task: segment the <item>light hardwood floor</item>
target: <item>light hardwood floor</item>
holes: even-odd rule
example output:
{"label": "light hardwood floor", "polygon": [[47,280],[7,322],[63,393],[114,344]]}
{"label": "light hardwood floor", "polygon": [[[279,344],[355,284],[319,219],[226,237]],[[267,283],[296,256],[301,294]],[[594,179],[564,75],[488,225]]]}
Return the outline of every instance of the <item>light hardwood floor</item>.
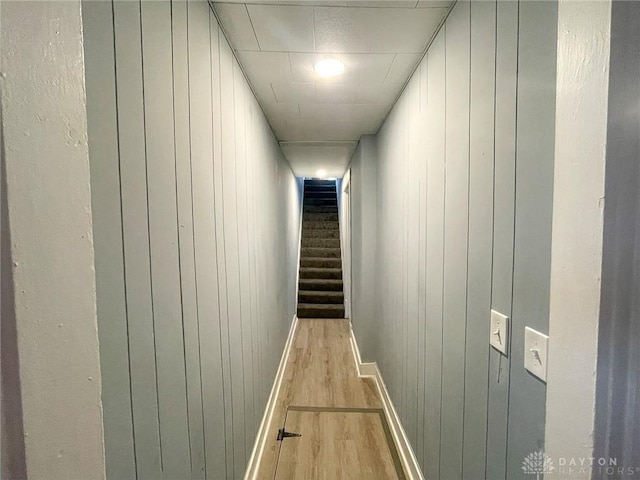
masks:
{"label": "light hardwood floor", "polygon": [[[348,320],[328,319],[299,319],[273,417],[268,429],[268,438],[258,470],[258,479],[274,479],[281,441],[276,440],[278,430],[283,427],[289,407],[294,407],[295,428],[309,429],[299,424],[305,416],[300,414],[302,407],[318,407],[325,412],[329,409],[382,409],[383,405],[373,379],[358,377],[350,341]],[[380,462],[381,458],[393,457],[395,446],[380,442],[380,437],[372,440],[370,435],[362,435],[361,442],[356,446],[363,471],[379,464],[382,473],[366,478],[396,478],[404,476],[384,473],[389,469],[388,461]],[[307,464],[302,467],[304,479],[319,478],[350,478],[345,471],[343,476],[337,476],[333,466],[329,477],[317,464],[318,459],[313,454],[296,456],[296,462]],[[365,425],[366,432],[383,431],[376,427],[366,428],[367,423],[376,422],[375,418],[363,411],[359,418],[351,416],[348,421],[343,413],[331,417],[328,411],[322,421],[326,423],[332,417],[341,425],[333,428],[333,435],[343,435],[350,421]],[[285,470],[281,470],[277,479],[286,478],[282,474]],[[284,442],[292,442],[296,439],[285,439]],[[320,418],[312,415],[307,418]],[[384,448],[390,448],[388,453]]]}

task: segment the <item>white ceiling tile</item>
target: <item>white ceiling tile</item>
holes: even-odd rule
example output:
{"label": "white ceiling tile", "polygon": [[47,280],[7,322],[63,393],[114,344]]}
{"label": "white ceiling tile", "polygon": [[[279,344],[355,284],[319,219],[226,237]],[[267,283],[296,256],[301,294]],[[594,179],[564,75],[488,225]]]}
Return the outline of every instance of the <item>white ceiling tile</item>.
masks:
{"label": "white ceiling tile", "polygon": [[342,177],[350,161],[352,155],[358,143],[354,142],[323,143],[319,142],[299,143],[290,143],[282,142],[281,147],[296,176],[315,176],[318,169],[325,169],[328,177]]}
{"label": "white ceiling tile", "polygon": [[291,70],[288,53],[272,52],[253,52],[244,51],[237,52],[240,63],[250,79],[264,80],[278,82],[292,82]]}
{"label": "white ceiling tile", "polygon": [[266,102],[270,102],[275,103],[277,100],[273,91],[271,83],[265,79],[249,76],[249,81],[253,90],[257,96],[261,103]]}
{"label": "white ceiling tile", "polygon": [[422,57],[422,54],[397,54],[385,79],[385,82],[394,83],[398,83],[406,81],[415,68]]}
{"label": "white ceiling tile", "polygon": [[371,104],[381,104],[386,105],[390,109],[394,100],[395,100],[402,87],[404,82],[395,84],[393,83],[386,82],[383,84],[363,84],[358,87],[358,94],[356,99],[356,103]]}
{"label": "white ceiling tile", "polygon": [[266,51],[283,51],[310,52],[314,51],[313,12],[313,7],[307,6],[247,5],[252,24],[261,50]]}
{"label": "white ceiling tile", "polygon": [[354,84],[334,83],[318,83],[316,86],[316,103],[356,103],[358,92],[358,85]]}
{"label": "white ceiling tile", "polygon": [[332,55],[331,58],[337,58],[343,62],[345,66],[344,74],[337,77],[326,79],[319,77],[314,70],[314,65],[318,61],[328,56],[325,54],[313,54],[291,53],[290,56],[292,74],[294,81],[310,83],[310,82],[325,83],[343,83],[356,84],[366,82],[380,83],[383,82],[392,63],[394,55],[390,54],[350,54]]}
{"label": "white ceiling tile", "polygon": [[247,9],[244,4],[232,3],[218,3],[214,7],[224,27],[225,32],[228,36],[232,47],[236,50],[259,50],[258,44],[252,28]]}
{"label": "white ceiling tile", "polygon": [[263,102],[262,106],[265,111],[266,112],[274,117],[284,120],[289,119],[299,118],[301,116],[300,111],[299,105],[295,104],[284,103],[268,102]]}
{"label": "white ceiling tile", "polygon": [[317,52],[342,53],[350,52],[365,53],[419,53],[423,52],[429,40],[447,12],[447,8],[428,8],[418,9],[396,8],[351,8],[315,7],[315,36]]}
{"label": "white ceiling tile", "polygon": [[[246,6],[239,0],[229,0],[223,4],[214,4],[226,32],[274,132],[279,139],[300,142],[349,141],[348,152],[325,148],[300,149],[295,160],[289,159],[297,175],[313,175],[321,162],[327,171],[336,171],[335,176],[341,176],[350,158],[353,146],[362,134],[377,132],[418,61],[423,50],[448,10],[449,2],[408,0],[250,0]],[[314,64],[327,56],[338,58],[346,65],[344,75],[324,80],[315,73]]]}
{"label": "white ceiling tile", "polygon": [[380,121],[387,112],[387,107],[383,105],[349,104],[302,104],[300,107],[300,115],[303,120],[311,120],[318,118],[328,122],[337,121],[349,123],[363,123],[368,125],[375,124]]}
{"label": "white ceiling tile", "polygon": [[347,5],[351,7],[355,7],[392,8],[415,8],[419,0],[347,0]]}
{"label": "white ceiling tile", "polygon": [[453,2],[452,1],[432,0],[419,0],[416,8],[449,8]]}
{"label": "white ceiling tile", "polygon": [[312,83],[282,82],[278,82],[276,83],[272,83],[272,88],[277,102],[284,103],[311,103],[315,102],[316,94],[316,85]]}
{"label": "white ceiling tile", "polygon": [[[348,1],[346,0],[278,0],[277,3],[283,5],[293,5],[316,6],[330,6],[347,7]],[[272,0],[273,3],[276,0]]]}

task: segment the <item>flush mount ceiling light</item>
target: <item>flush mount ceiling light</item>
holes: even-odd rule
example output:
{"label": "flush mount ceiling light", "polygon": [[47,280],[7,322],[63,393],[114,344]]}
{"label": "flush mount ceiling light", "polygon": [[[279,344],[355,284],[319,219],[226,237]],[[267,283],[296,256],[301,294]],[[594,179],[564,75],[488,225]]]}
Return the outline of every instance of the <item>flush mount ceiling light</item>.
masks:
{"label": "flush mount ceiling light", "polygon": [[320,77],[324,78],[328,78],[343,74],[345,68],[343,63],[336,59],[332,58],[327,58],[322,60],[315,64],[315,70]]}
{"label": "flush mount ceiling light", "polygon": [[322,178],[326,177],[327,173],[327,171],[323,169],[321,169],[316,172],[316,176],[319,178]]}

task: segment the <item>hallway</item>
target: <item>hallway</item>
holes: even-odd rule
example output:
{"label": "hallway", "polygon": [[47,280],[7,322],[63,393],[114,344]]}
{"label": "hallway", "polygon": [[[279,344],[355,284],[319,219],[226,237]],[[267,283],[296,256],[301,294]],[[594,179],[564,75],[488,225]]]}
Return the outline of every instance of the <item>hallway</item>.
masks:
{"label": "hallway", "polygon": [[[314,455],[299,456],[296,475],[282,466],[282,449],[290,448],[290,443],[299,442],[296,438],[276,440],[277,430],[285,424],[285,418],[295,408],[357,409],[364,413],[368,410],[377,413],[383,406],[375,381],[371,378],[359,378],[351,345],[348,320],[328,319],[300,319],[298,322],[273,415],[267,431],[267,441],[255,478],[264,479],[340,479],[404,478],[402,473],[396,477],[393,473],[394,466],[393,458],[399,458],[394,445],[386,443],[389,439],[380,434],[383,429],[371,428],[367,432],[373,439],[364,435],[355,437],[341,430],[339,420],[330,421],[329,435],[320,438],[318,447],[313,448]],[[316,455],[321,455],[335,443],[337,451],[320,461]],[[340,448],[341,440],[349,440],[353,443],[346,449]],[[303,426],[312,427],[311,419],[304,419]]]}
{"label": "hallway", "polygon": [[[25,2],[0,0],[0,189],[2,229],[1,428],[1,480],[387,480],[640,480],[640,77],[640,2],[617,0],[58,0]],[[601,462],[623,468],[622,472],[601,468]]]}

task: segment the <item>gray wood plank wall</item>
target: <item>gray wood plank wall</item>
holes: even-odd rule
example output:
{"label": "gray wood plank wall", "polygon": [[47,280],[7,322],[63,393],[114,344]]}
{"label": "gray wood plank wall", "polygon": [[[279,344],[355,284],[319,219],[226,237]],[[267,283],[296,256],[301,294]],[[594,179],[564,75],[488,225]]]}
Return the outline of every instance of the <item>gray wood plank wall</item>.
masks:
{"label": "gray wood plank wall", "polygon": [[143,1],[83,2],[87,97],[103,396],[107,477],[111,479],[237,479],[243,476],[294,312],[301,185],[294,177],[206,1]]}
{"label": "gray wood plank wall", "polygon": [[[365,156],[361,148],[354,157],[351,172],[353,186],[362,185],[363,166],[377,171],[376,193],[358,192],[351,220],[361,229],[362,218],[377,210],[377,237],[375,271],[377,283],[375,318],[362,307],[361,289],[354,288],[352,319],[356,336],[366,347],[367,359],[377,361],[425,476],[431,479],[505,479],[528,478],[520,469],[524,455],[543,448],[546,386],[523,368],[523,342],[525,325],[547,333],[553,174],[557,8],[555,2],[536,1],[458,1],[377,137],[377,151]],[[492,307],[513,318],[509,354],[506,358],[489,347],[489,320]],[[359,259],[354,254],[354,285],[361,285]]]}

